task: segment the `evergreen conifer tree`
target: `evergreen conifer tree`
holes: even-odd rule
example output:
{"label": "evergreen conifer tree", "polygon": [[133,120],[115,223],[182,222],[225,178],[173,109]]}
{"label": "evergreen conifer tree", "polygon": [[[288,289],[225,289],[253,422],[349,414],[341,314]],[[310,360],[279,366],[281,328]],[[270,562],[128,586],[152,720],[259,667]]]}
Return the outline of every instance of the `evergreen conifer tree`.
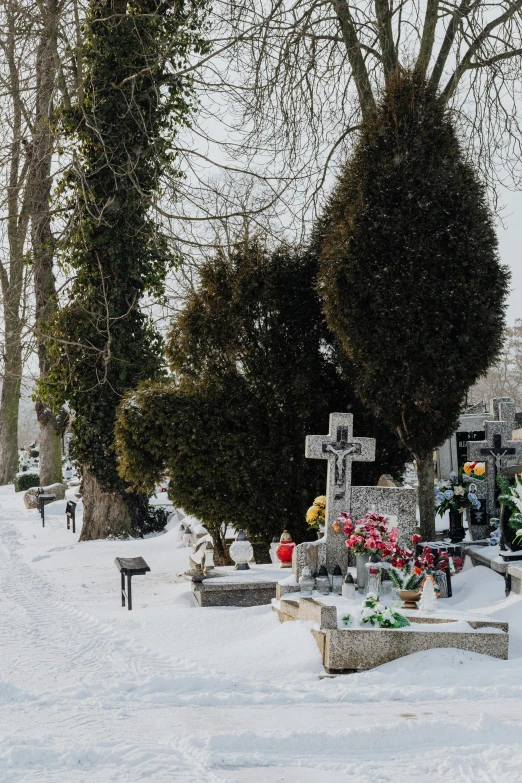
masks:
{"label": "evergreen conifer tree", "polygon": [[254,543],[259,542],[266,554],[270,540],[287,527],[299,541],[306,535],[305,512],[315,496],[325,492],[325,464],[321,461],[307,460],[304,455],[305,434],[325,431],[330,411],[353,411],[356,433],[377,438],[377,462],[354,465],[354,483],[374,484],[383,471],[400,475],[407,455],[397,439],[356,401],[351,388],[351,363],[340,364],[331,333],[327,329],[315,286],[317,259],[312,252],[304,255],[284,247],[270,253],[257,241],[241,244],[229,255],[220,253],[203,267],[199,286],[173,324],[168,343],[168,354],[174,379],[165,384],[146,385],[121,403],[116,429],[121,475],[147,491],[167,470],[171,480],[169,492],[174,503],[205,522],[223,558],[226,554],[222,536],[227,522],[246,530]]}
{"label": "evergreen conifer tree", "polygon": [[160,0],[91,0],[85,31],[84,59],[86,70],[83,102],[65,117],[68,132],[76,148],[75,164],[67,182],[73,214],[63,261],[75,272],[68,302],[50,323],[48,332],[49,372],[40,390],[56,407],[67,401],[74,411],[74,456],[82,466],[84,507],[83,539],[142,532],[155,520],[150,518],[147,495],[131,491],[117,473],[113,441],[116,408],[124,392],[136,386],[139,381],[159,374],[162,360],[162,341],[139,306],[144,293],[161,291],[165,272],[172,261],[165,238],[151,217],[151,205],[164,167],[176,165],[172,142],[179,127],[188,124],[194,103],[189,79],[175,75],[193,51],[205,51],[201,33],[205,4],[196,0],[171,3]]}
{"label": "evergreen conifer tree", "polygon": [[483,375],[498,353],[502,343],[509,272],[499,263],[496,236],[484,189],[471,164],[465,160],[451,120],[434,94],[417,74],[397,73],[388,85],[380,108],[364,125],[356,150],[342,173],[315,235],[322,248],[321,287],[328,323],[354,364],[355,389],[366,405],[398,435],[416,459],[419,475],[419,498],[422,533],[428,540],[434,533],[433,476],[432,451],[455,430],[468,387]]}

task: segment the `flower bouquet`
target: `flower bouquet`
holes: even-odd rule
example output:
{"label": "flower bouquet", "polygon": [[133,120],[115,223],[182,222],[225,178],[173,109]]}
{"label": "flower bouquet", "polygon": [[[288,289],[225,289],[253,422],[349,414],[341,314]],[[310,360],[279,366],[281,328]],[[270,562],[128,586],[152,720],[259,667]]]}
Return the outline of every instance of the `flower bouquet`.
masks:
{"label": "flower bouquet", "polygon": [[[441,571],[445,573],[449,565],[449,556],[448,552],[438,550],[434,552],[426,545],[417,557],[412,550],[402,550],[398,548],[392,560],[388,572],[390,579],[395,587],[402,591],[415,591],[421,588],[427,576],[432,577],[435,581],[435,592],[439,598],[440,592],[436,576]],[[414,545],[418,543],[422,536],[415,535],[411,538]],[[455,564],[456,568],[462,567],[462,560],[454,557],[454,561],[461,561]]]}
{"label": "flower bouquet", "polygon": [[359,520],[354,522],[348,512],[342,512],[336,523],[343,527],[343,532],[347,535],[346,546],[353,551],[356,556],[367,554],[377,554],[384,558],[393,556],[396,550],[399,533],[397,528],[388,529],[388,519],[374,511],[369,511]]}
{"label": "flower bouquet", "polygon": [[479,510],[481,506],[476,493],[476,486],[475,482],[484,480],[485,474],[485,463],[469,462],[459,469],[458,474],[454,472],[450,473],[450,480],[437,483],[434,490],[435,496],[436,512],[442,517],[446,511],[461,513],[467,509]]}
{"label": "flower bouquet", "polygon": [[325,525],[325,520],[326,496],[319,496],[315,498],[312,506],[308,510],[306,514],[306,521],[310,529],[318,530]]}
{"label": "flower bouquet", "polygon": [[378,602],[377,596],[373,593],[369,593],[363,603],[361,611],[360,624],[366,624],[377,625],[382,628],[402,628],[410,625],[410,621],[394,608],[386,607]]}

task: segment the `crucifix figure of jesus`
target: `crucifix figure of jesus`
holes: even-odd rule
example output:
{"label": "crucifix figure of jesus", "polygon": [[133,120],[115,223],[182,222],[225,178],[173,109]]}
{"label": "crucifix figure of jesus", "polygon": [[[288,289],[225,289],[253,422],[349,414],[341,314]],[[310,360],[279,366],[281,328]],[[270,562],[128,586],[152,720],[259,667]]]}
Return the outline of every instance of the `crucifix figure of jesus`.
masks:
{"label": "crucifix figure of jesus", "polygon": [[339,441],[335,444],[328,443],[324,448],[324,452],[330,452],[335,455],[335,485],[341,487],[344,485],[345,462],[345,457],[351,454],[360,453],[360,446],[357,444],[353,444],[344,449],[342,441]]}
{"label": "crucifix figure of jesus", "polygon": [[330,418],[329,431],[328,435],[310,435],[306,437],[305,455],[309,459],[328,459],[328,467],[326,497],[326,536],[332,536],[331,525],[339,516],[342,511],[350,512],[351,504],[350,494],[351,486],[352,462],[357,461],[375,461],[375,439],[369,438],[353,438],[353,415],[345,413],[331,413]]}

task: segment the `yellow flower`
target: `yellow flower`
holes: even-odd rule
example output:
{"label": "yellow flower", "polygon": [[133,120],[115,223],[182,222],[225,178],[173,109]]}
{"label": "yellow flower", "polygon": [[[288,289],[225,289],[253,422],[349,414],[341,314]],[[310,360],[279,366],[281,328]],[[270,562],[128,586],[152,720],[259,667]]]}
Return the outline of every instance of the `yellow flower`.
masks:
{"label": "yellow flower", "polygon": [[485,473],[486,467],[485,463],[483,462],[481,463],[477,463],[475,466],[474,471],[475,475],[480,476],[481,476]]}
{"label": "yellow flower", "polygon": [[325,508],[326,502],[326,497],[324,496],[318,496],[314,501],[314,505],[318,506],[320,508]]}
{"label": "yellow flower", "polygon": [[312,506],[308,510],[306,514],[306,521],[309,522],[315,522],[318,516],[319,512],[319,511],[316,507]]}
{"label": "yellow flower", "polygon": [[468,475],[471,474],[471,473],[473,469],[471,463],[467,462],[466,462],[463,467],[463,471]]}

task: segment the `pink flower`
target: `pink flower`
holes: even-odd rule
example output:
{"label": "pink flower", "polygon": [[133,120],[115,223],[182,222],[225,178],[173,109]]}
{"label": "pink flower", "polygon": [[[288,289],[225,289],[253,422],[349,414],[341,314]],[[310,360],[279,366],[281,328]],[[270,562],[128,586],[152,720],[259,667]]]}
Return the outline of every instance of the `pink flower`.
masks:
{"label": "pink flower", "polygon": [[376,549],[376,542],[374,538],[369,538],[366,542],[365,547],[369,549]]}

